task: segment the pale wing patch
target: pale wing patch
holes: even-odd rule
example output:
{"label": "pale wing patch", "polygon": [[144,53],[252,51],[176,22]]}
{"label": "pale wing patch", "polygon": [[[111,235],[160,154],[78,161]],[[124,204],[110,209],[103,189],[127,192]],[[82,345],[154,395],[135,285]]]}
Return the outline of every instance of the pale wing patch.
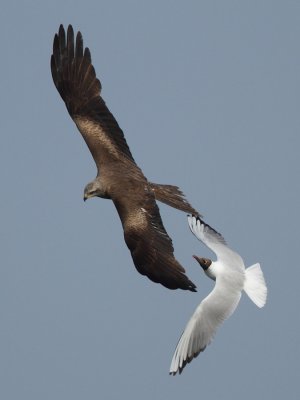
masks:
{"label": "pale wing patch", "polygon": [[84,138],[88,141],[89,137],[100,141],[103,146],[108,150],[110,154],[114,155],[117,159],[121,156],[117,149],[113,141],[109,137],[105,131],[100,124],[93,121],[89,119],[80,117],[74,117],[74,121]]}
{"label": "pale wing patch", "polygon": [[140,208],[135,212],[129,213],[126,220],[126,227],[129,228],[136,228],[136,227],[143,230],[147,228],[148,226],[148,222],[146,214],[147,214],[146,210],[144,208]]}

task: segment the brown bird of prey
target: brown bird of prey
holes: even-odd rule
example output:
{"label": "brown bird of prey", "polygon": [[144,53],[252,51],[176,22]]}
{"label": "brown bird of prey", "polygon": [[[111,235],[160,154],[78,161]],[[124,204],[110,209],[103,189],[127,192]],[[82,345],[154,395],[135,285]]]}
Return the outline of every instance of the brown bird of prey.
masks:
{"label": "brown bird of prey", "polygon": [[82,35],[78,31],[75,42],[73,27],[69,26],[66,34],[62,24],[57,35],[55,34],[51,59],[51,70],[54,83],[64,102],[70,115],[83,137],[93,157],[97,167],[97,176],[91,183],[87,184],[84,190],[84,200],[95,196],[112,200],[116,208],[122,223],[125,241],[131,253],[136,269],[153,281],[161,284],[170,289],[180,289],[196,291],[194,283],[189,280],[185,274],[185,270],[175,258],[172,242],[163,225],[156,200],[183,211],[195,215],[200,215],[188,202],[178,187],[169,185],[156,184],[149,182],[135,162],[121,129],[100,95],[101,89],[101,82],[97,79],[88,47],[84,49]]}

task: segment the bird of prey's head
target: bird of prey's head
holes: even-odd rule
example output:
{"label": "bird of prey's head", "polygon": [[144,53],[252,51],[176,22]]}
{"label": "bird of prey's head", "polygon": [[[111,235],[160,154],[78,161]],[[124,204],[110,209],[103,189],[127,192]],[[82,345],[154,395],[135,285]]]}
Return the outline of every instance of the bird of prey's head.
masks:
{"label": "bird of prey's head", "polygon": [[105,185],[102,184],[101,177],[97,176],[94,181],[91,182],[87,184],[84,190],[84,201],[86,201],[88,199],[93,197],[110,198],[108,195],[106,190],[105,189]]}
{"label": "bird of prey's head", "polygon": [[85,202],[89,198],[97,196],[97,188],[94,181],[87,184],[84,189],[84,196],[83,198]]}
{"label": "bird of prey's head", "polygon": [[97,181],[99,180],[94,180],[86,185],[84,191],[84,201],[85,201],[90,198],[98,196],[99,197],[103,197],[101,196],[102,192],[100,182]]}

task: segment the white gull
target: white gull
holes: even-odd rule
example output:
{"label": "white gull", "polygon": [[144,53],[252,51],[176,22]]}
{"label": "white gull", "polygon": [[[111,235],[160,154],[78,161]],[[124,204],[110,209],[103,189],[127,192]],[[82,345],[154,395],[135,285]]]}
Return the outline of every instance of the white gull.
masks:
{"label": "white gull", "polygon": [[259,262],[246,269],[243,260],[240,255],[235,252],[228,247],[222,235],[217,232],[198,217],[188,216],[188,222],[191,230],[194,235],[216,254],[217,262],[206,258],[194,257],[199,263],[203,269],[206,275],[215,281],[215,286],[208,296],[199,304],[187,325],[177,345],[170,367],[170,374],[174,376],[177,372],[181,373],[186,364],[190,362],[202,352],[211,342],[217,329],[226,319],[230,317],[236,308],[240,300],[243,289],[253,302],[260,308],[265,305],[267,296],[267,289],[262,271]]}

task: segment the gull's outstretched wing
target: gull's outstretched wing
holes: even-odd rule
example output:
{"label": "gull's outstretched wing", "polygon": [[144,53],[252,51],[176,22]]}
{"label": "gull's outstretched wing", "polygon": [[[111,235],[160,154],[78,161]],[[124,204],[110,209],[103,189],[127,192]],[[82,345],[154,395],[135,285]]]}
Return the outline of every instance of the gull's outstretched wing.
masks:
{"label": "gull's outstretched wing", "polygon": [[211,293],[202,301],[195,311],[188,323],[177,345],[170,367],[170,374],[174,375],[178,372],[181,373],[186,364],[190,362],[202,352],[211,342],[217,329],[235,310],[240,300],[242,284],[238,281],[228,285],[228,281],[222,277],[217,278],[215,286]]}
{"label": "gull's outstretched wing", "polygon": [[238,266],[243,266],[244,264],[242,259],[239,254],[235,252],[227,246],[226,242],[222,235],[215,230],[210,226],[203,221],[199,216],[188,216],[188,223],[191,230],[194,235],[203,243],[216,254],[218,260],[221,260],[231,266],[237,265]]}

